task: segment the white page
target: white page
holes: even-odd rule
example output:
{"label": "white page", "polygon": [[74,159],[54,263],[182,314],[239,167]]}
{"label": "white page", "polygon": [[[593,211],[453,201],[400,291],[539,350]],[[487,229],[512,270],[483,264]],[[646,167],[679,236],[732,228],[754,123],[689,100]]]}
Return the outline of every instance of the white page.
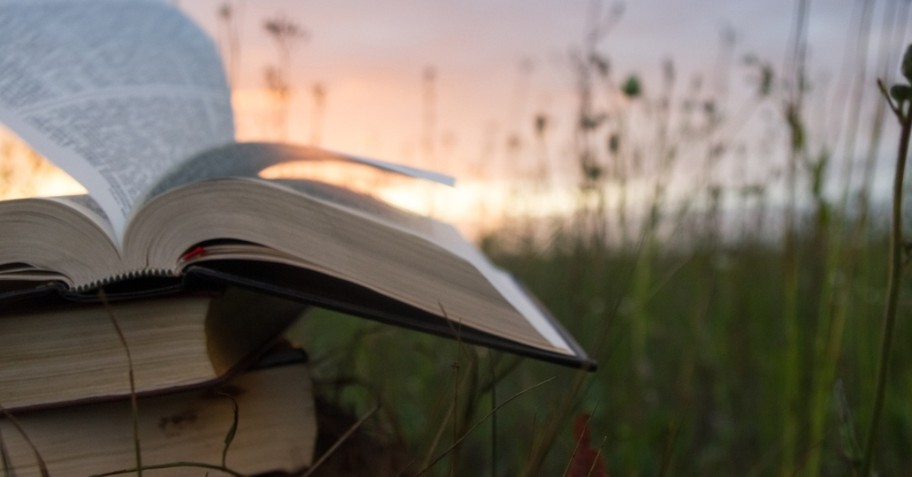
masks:
{"label": "white page", "polygon": [[138,0],[0,0],[0,120],[38,151],[82,183],[107,214],[119,243],[131,209],[158,178],[180,161],[206,149],[235,140],[229,92],[217,51],[209,38],[177,10],[161,2]]}
{"label": "white page", "polygon": [[361,164],[369,166],[410,177],[438,183],[452,187],[456,185],[456,179],[452,176],[447,175],[433,171],[413,167],[379,160],[360,156],[327,151],[327,153],[330,157]]}
{"label": "white page", "polygon": [[307,161],[317,162],[322,161],[330,162],[353,163],[404,176],[453,186],[456,180],[449,176],[425,170],[347,154],[333,152],[308,146],[272,143],[236,143],[229,146],[209,150],[202,154],[180,164],[163,177],[157,184],[150,189],[144,199],[149,199],[178,186],[211,179],[230,177],[257,177],[261,171],[283,163]]}

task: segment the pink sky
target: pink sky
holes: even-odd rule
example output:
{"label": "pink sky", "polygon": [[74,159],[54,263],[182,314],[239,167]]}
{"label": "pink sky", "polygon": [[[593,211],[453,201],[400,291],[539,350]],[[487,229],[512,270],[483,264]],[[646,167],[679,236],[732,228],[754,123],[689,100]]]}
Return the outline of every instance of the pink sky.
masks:
{"label": "pink sky", "polygon": [[[519,127],[531,132],[532,116],[540,111],[569,120],[572,109],[573,80],[567,57],[569,50],[579,44],[592,2],[555,0],[373,1],[305,1],[260,0],[232,2],[240,13],[242,74],[236,85],[241,97],[249,100],[263,85],[262,70],[276,58],[276,50],[262,31],[262,20],[280,14],[306,28],[311,39],[298,45],[293,56],[295,91],[290,139],[306,140],[310,135],[312,102],[307,91],[316,81],[325,85],[328,93],[321,137],[322,146],[420,165],[423,113],[421,72],[432,65],[437,73],[435,113],[438,154],[448,158],[431,165],[459,175],[492,160],[490,144],[504,143],[506,135]],[[783,0],[724,2],[702,0],[672,2],[651,0],[630,3],[604,48],[619,76],[633,71],[654,78],[664,58],[673,57],[682,72],[711,70],[719,49],[720,30],[728,24],[738,32],[740,51],[753,51],[779,62],[787,42],[794,2]],[[826,53],[825,44],[838,42],[853,3],[848,0],[833,0],[813,11],[812,44]],[[186,0],[176,3],[217,38],[216,8],[224,2],[212,0]],[[257,137],[264,132],[240,119],[239,131],[243,137]],[[812,51],[821,69],[836,68],[833,59]],[[528,75],[520,74],[523,61],[533,66]]]}
{"label": "pink sky", "polygon": [[[547,113],[554,128],[548,154],[556,169],[564,174],[562,195],[521,199],[537,210],[561,207],[561,200],[572,201],[575,165],[571,144],[575,102],[574,78],[568,54],[581,44],[589,15],[597,3],[589,0],[306,0],[232,0],[239,21],[241,74],[234,85],[239,139],[277,139],[266,122],[272,107],[264,91],[263,68],[276,62],[277,50],[262,29],[263,20],[281,15],[303,27],[310,38],[296,46],[292,56],[294,94],[287,140],[305,142],[313,135],[313,102],[309,91],[316,82],[327,88],[326,108],[321,119],[321,147],[434,169],[457,176],[466,194],[457,200],[440,199],[450,211],[456,201],[466,216],[484,207],[494,210],[516,206],[515,193],[507,183],[529,168],[522,160],[536,156],[531,148],[511,157],[506,145],[512,133],[531,141],[534,114]],[[610,58],[616,80],[634,72],[643,78],[647,92],[656,85],[664,59],[673,58],[681,84],[694,74],[712,72],[719,59],[721,31],[727,26],[737,33],[736,57],[752,52],[781,68],[794,15],[796,0],[682,1],[643,0],[628,3],[621,19],[599,50]],[[812,2],[809,29],[809,73],[815,86],[835,83],[852,19],[860,3],[852,0]],[[225,0],[172,0],[217,40],[222,36],[216,13]],[[429,66],[436,72],[434,95],[434,156],[431,162],[422,157],[426,108],[422,78]],[[732,79],[746,91],[743,71],[737,70]],[[874,24],[879,26],[883,0],[875,13]],[[613,5],[603,1],[603,13]],[[898,53],[904,45],[890,45]]]}

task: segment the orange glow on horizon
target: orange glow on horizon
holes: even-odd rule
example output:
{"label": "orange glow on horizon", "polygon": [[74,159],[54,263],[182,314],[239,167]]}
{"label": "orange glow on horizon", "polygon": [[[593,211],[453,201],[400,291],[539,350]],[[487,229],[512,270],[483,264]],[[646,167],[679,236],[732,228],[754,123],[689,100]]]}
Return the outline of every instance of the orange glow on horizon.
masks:
{"label": "orange glow on horizon", "polygon": [[31,197],[48,197],[81,194],[85,194],[86,190],[82,185],[65,172],[50,161],[36,152],[24,141],[0,123],[0,174],[5,180],[0,183],[0,200],[4,200]]}
{"label": "orange glow on horizon", "polygon": [[401,209],[420,215],[433,217],[454,224],[469,238],[478,238],[484,232],[502,224],[503,220],[516,217],[541,218],[567,215],[576,207],[578,198],[570,190],[540,188],[537,193],[522,192],[511,182],[475,180],[459,181],[454,188],[376,170],[366,166],[322,161],[286,163],[266,169],[260,173],[261,177],[271,179],[299,179],[318,180],[372,196]]}
{"label": "orange glow on horizon", "polygon": [[[410,112],[419,110],[417,105],[407,103],[413,93],[412,89],[387,82],[363,78],[328,85],[324,109],[317,109],[310,91],[302,85],[292,89],[287,104],[281,105],[266,87],[238,88],[232,91],[232,103],[235,114],[236,140],[241,141],[276,141],[311,145],[419,167],[426,165],[418,162],[418,143],[412,139],[420,136],[420,116]],[[282,109],[287,112],[283,120]]]}

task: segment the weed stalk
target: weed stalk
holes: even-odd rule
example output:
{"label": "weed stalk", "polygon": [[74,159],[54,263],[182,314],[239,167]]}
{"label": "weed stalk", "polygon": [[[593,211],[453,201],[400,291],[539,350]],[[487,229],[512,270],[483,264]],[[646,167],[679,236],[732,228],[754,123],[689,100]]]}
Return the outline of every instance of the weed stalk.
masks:
{"label": "weed stalk", "polygon": [[138,401],[136,389],[133,363],[129,345],[116,317],[115,317],[112,309],[108,302],[107,297],[103,289],[99,290],[99,298],[104,305],[110,320],[116,331],[117,335],[126,355],[129,373],[130,395],[134,446],[136,467],[138,477],[142,477],[143,473],[142,455],[139,431],[139,420]]}
{"label": "weed stalk", "polygon": [[[876,445],[878,429],[886,393],[886,384],[892,348],[902,270],[902,194],[906,161],[908,154],[910,138],[912,134],[912,108],[905,106],[912,101],[912,85],[896,85],[889,94],[882,81],[878,81],[878,85],[901,125],[901,131],[895,168],[893,187],[893,197],[891,218],[890,249],[887,289],[884,315],[873,412],[869,425],[861,476],[866,477],[871,473],[874,449]],[[903,73],[912,83],[912,44],[907,48],[903,61]],[[891,99],[891,94],[899,103],[894,105]]]}

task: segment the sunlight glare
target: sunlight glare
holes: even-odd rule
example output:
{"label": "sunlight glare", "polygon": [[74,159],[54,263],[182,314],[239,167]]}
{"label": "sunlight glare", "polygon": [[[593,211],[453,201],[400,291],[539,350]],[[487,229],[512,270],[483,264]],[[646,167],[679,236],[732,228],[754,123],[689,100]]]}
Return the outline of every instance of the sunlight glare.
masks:
{"label": "sunlight glare", "polygon": [[31,197],[47,197],[78,194],[86,194],[85,188],[69,175],[32,149],[29,145],[0,123],[0,183],[0,200],[4,200]]}

